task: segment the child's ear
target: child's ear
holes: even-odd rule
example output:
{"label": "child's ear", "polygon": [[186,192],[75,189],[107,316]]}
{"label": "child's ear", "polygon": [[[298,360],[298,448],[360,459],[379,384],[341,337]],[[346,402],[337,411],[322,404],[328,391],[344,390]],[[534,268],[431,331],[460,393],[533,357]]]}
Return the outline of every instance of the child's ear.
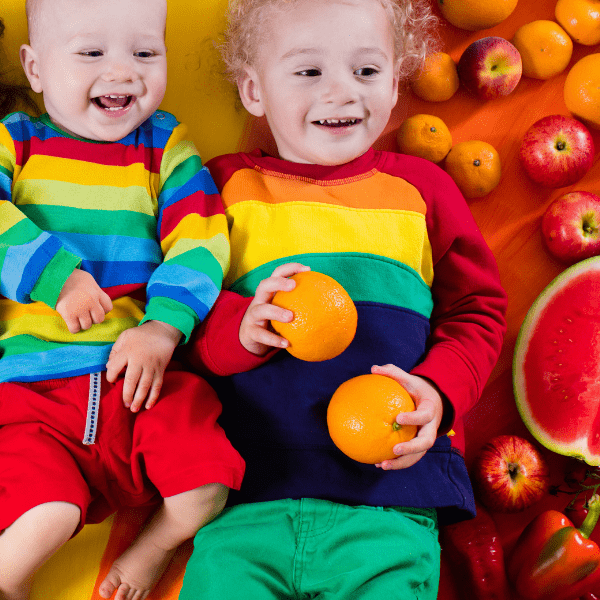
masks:
{"label": "child's ear", "polygon": [[262,102],[261,96],[261,92],[256,71],[251,66],[246,66],[242,75],[238,78],[237,83],[240,98],[244,106],[249,113],[257,117],[262,117],[265,113]]}
{"label": "child's ear", "polygon": [[392,107],[394,107],[397,103],[398,99],[399,85],[399,68],[398,66],[395,70],[394,74],[392,94],[392,100],[393,104]]}
{"label": "child's ear", "polygon": [[30,45],[23,44],[20,49],[20,57],[22,65],[31,87],[34,92],[38,93],[42,93],[42,87],[39,75],[38,61],[36,53]]}

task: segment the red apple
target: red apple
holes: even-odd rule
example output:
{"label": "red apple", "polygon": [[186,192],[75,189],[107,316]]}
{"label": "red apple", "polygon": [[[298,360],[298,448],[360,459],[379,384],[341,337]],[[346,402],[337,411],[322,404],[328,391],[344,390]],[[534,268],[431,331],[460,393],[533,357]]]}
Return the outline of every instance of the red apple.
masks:
{"label": "red apple", "polygon": [[507,95],[513,91],[521,79],[522,71],[522,63],[520,54],[514,45],[504,38],[493,36],[489,36],[477,40],[469,45],[460,57],[457,67],[460,80],[466,88],[485,100],[489,100]]}
{"label": "red apple", "polygon": [[549,470],[545,459],[538,449],[525,439],[515,435],[500,435],[485,443],[475,459],[472,472],[475,491],[480,501],[491,510],[510,513],[524,510],[545,496],[549,489]]}
{"label": "red apple", "polygon": [[600,197],[587,191],[572,191],[561,196],[552,202],[546,210],[542,219],[542,236],[546,246],[551,255],[564,262],[570,264],[600,254]]}
{"label": "red apple", "polygon": [[594,141],[589,131],[579,120],[563,115],[549,115],[534,122],[526,132],[521,142],[519,153],[520,160],[528,176],[535,182],[548,187],[557,188],[573,184],[583,177],[592,166],[594,155]]}

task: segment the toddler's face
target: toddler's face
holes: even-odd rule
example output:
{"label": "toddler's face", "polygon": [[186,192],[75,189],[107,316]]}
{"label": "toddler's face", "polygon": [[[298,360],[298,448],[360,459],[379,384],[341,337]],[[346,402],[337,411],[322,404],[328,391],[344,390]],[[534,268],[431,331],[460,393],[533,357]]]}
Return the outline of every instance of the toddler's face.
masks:
{"label": "toddler's face", "polygon": [[44,0],[39,31],[32,40],[33,48],[23,47],[21,51],[22,62],[34,91],[43,93],[45,107],[52,121],[66,132],[89,139],[103,141],[115,141],[121,139],[141,124],[157,109],[163,98],[166,87],[166,49],[164,39],[166,4],[164,0],[104,0],[100,2],[85,0]]}
{"label": "toddler's face", "polygon": [[246,108],[257,116],[265,115],[275,139],[280,157],[294,162],[330,165],[343,164],[363,154],[384,131],[397,98],[398,87],[391,26],[384,10],[377,0],[302,0],[289,9],[275,12],[263,28],[265,38],[260,47],[256,64],[248,68],[248,76],[240,81],[240,93]]}

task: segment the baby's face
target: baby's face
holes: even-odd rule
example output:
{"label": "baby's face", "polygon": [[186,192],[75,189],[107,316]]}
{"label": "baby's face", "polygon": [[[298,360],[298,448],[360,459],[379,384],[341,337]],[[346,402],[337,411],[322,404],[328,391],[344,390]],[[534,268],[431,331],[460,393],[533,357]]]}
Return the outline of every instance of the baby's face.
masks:
{"label": "baby's face", "polygon": [[[294,162],[332,165],[345,163],[361,155],[374,143],[384,130],[397,99],[398,83],[395,66],[392,30],[385,11],[377,0],[300,0],[290,8],[273,14],[263,28],[265,38],[260,47],[256,64],[249,68],[258,102],[252,105],[243,103],[256,116],[266,115],[281,157]],[[240,89],[244,99],[243,84]]]}
{"label": "baby's face", "polygon": [[126,136],[148,118],[162,102],[166,87],[166,50],[164,38],[166,14],[166,0],[49,0],[43,0],[39,31],[32,39],[34,60],[27,66],[27,52],[22,49],[22,60],[33,90],[43,93],[45,107],[52,121],[66,132],[80,137],[101,141],[116,141]]}

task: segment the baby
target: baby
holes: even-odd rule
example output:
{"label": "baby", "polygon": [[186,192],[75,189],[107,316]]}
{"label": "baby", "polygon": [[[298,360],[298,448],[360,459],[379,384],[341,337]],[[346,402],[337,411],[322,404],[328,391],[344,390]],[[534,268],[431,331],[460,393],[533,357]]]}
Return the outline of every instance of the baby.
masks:
{"label": "baby", "polygon": [[132,545],[115,562],[98,590],[103,598],[143,600],[158,581],[178,545],[222,511],[230,488],[239,488],[245,465],[216,422],[222,408],[213,390],[201,377],[182,371],[172,357],[175,348],[187,339],[217,298],[229,259],[228,231],[220,197],[194,146],[185,139],[186,129],[169,114],[158,110],[166,87],[166,0],[27,0],[30,44],[21,47],[21,61],[33,91],[42,93],[47,113],[36,119],[16,112],[0,122],[0,320],[0,599],[27,600],[35,571],[84,524],[98,522],[122,506],[160,505]]}

